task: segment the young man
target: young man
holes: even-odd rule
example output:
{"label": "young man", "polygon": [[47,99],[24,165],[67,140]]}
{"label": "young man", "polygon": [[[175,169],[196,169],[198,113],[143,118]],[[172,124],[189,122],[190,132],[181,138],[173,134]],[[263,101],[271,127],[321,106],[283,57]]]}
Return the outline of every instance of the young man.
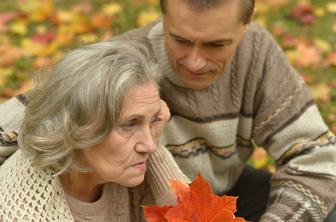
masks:
{"label": "young man", "polygon": [[[200,172],[210,183],[214,191],[219,194],[239,195],[238,204],[238,215],[253,221],[323,221],[332,210],[336,201],[336,140],[323,121],[306,85],[287,60],[281,49],[267,31],[251,21],[254,13],[254,0],[161,0],[162,20],[141,29],[133,30],[122,35],[117,38],[129,38],[140,35],[147,36],[151,42],[156,57],[164,72],[165,76],[161,85],[162,95],[172,112],[172,117],[165,131],[162,141],[174,156],[178,165],[191,180]],[[254,144],[264,147],[277,162],[277,171],[272,175],[246,167],[245,161],[252,155]],[[17,131],[24,107],[15,98],[0,107],[0,125],[5,131]],[[15,114],[4,113],[6,108]],[[19,112],[20,118],[14,116]]]}

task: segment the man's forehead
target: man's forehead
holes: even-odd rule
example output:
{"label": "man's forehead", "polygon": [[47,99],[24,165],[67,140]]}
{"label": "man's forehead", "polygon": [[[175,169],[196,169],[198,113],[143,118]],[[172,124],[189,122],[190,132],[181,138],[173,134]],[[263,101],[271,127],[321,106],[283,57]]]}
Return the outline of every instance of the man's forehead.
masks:
{"label": "man's forehead", "polygon": [[176,7],[180,6],[184,6],[188,8],[188,9],[196,12],[199,13],[216,8],[225,6],[236,10],[241,2],[240,0],[166,0],[166,6],[169,7],[169,6],[174,9]]}
{"label": "man's forehead", "polygon": [[197,33],[193,33],[193,34],[181,31],[179,32],[178,30],[176,33],[173,31],[168,33],[175,38],[178,38],[192,42],[198,41],[204,44],[211,43],[219,43],[230,42],[236,36],[232,33],[221,33],[214,35],[208,35],[208,33],[206,32],[202,32],[198,34]]}
{"label": "man's forehead", "polygon": [[200,31],[209,31],[209,25],[213,24],[217,24],[225,28],[226,26],[236,25],[240,23],[238,5],[237,0],[233,0],[236,2],[234,3],[221,5],[217,7],[211,7],[205,10],[200,11],[196,11],[192,9],[185,3],[180,3],[184,0],[169,0],[167,3],[168,8],[167,12],[163,16],[164,20],[168,20],[169,23],[176,23],[175,26],[191,26],[196,28]]}

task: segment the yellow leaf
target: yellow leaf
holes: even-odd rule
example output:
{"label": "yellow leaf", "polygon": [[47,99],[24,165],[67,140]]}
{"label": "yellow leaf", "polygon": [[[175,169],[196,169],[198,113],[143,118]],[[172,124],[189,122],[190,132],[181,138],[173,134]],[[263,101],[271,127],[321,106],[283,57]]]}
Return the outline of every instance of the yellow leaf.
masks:
{"label": "yellow leaf", "polygon": [[29,13],[29,19],[34,22],[41,22],[45,21],[48,17],[54,13],[54,8],[53,1],[49,0],[39,0],[41,1],[39,7],[34,10],[33,11]]}
{"label": "yellow leaf", "polygon": [[265,14],[269,12],[270,10],[270,5],[268,4],[262,3],[264,2],[256,1],[256,12],[258,13]]}
{"label": "yellow leaf", "polygon": [[59,22],[64,23],[70,22],[74,21],[77,16],[77,14],[73,12],[64,10],[61,10],[57,12],[57,17]]}
{"label": "yellow leaf", "polygon": [[89,33],[90,34],[85,34],[78,37],[81,43],[82,42],[83,44],[87,44],[92,43],[97,41],[98,39],[97,35],[96,35]]}
{"label": "yellow leaf", "polygon": [[41,56],[49,56],[56,52],[59,48],[59,44],[55,41],[54,41],[42,50],[41,51],[39,54]]}
{"label": "yellow leaf", "polygon": [[73,39],[74,41],[75,34],[72,28],[73,27],[71,27],[67,25],[62,25],[60,26],[59,26],[56,38],[55,39],[56,42],[60,45],[66,45],[72,43]]}
{"label": "yellow leaf", "polygon": [[25,38],[21,39],[21,47],[24,54],[28,56],[33,56],[38,55],[44,50],[45,46],[45,45],[35,42],[28,38]]}
{"label": "yellow leaf", "polygon": [[74,33],[85,33],[89,32],[91,28],[89,24],[90,23],[88,19],[88,17],[84,16],[77,16],[74,21],[72,21],[71,25],[71,29],[72,29]]}
{"label": "yellow leaf", "polygon": [[316,100],[324,102],[330,102],[331,98],[330,91],[330,87],[327,85],[322,83],[311,87],[313,96]]}
{"label": "yellow leaf", "polygon": [[36,33],[41,34],[45,33],[47,31],[47,27],[46,26],[41,24],[42,25],[39,25],[35,27]]}
{"label": "yellow leaf", "polygon": [[64,56],[64,54],[62,52],[58,51],[52,56],[52,63],[54,64],[60,61]]}
{"label": "yellow leaf", "polygon": [[0,44],[6,44],[10,42],[10,40],[8,36],[6,35],[0,35]]}
{"label": "yellow leaf", "polygon": [[319,17],[325,16],[326,13],[324,8],[318,7],[319,8],[314,9],[314,14]]}
{"label": "yellow leaf", "polygon": [[289,60],[292,64],[299,58],[299,54],[297,50],[292,49],[290,50],[286,50],[285,52]]}
{"label": "yellow leaf", "polygon": [[331,2],[327,4],[326,7],[327,11],[331,13],[335,13],[336,15],[336,2]]}
{"label": "yellow leaf", "polygon": [[1,68],[0,66],[0,87],[5,87],[7,85],[9,77],[13,74],[11,73],[14,73],[14,69],[12,67],[6,68]]}
{"label": "yellow leaf", "polygon": [[160,15],[157,11],[151,10],[147,10],[149,11],[145,11],[140,13],[138,18],[137,21],[137,25],[140,27],[142,27],[156,20],[160,17]]}
{"label": "yellow leaf", "polygon": [[314,43],[317,48],[323,52],[330,52],[332,49],[332,45],[328,42],[320,38],[316,38],[315,40],[314,38]]}
{"label": "yellow leaf", "polygon": [[256,19],[257,22],[261,25],[265,27],[266,27],[267,23],[267,19],[268,20],[265,16],[258,16]]}
{"label": "yellow leaf", "polygon": [[18,21],[13,23],[9,26],[9,27],[12,33],[18,34],[21,35],[26,35],[28,31],[27,24],[26,22],[22,21]]}
{"label": "yellow leaf", "polygon": [[152,5],[157,5],[158,3],[158,1],[156,0],[146,0],[146,3]]}
{"label": "yellow leaf", "polygon": [[17,2],[17,6],[19,10],[24,11],[22,12],[30,13],[38,9],[40,5],[40,1],[38,0],[18,0]]}
{"label": "yellow leaf", "polygon": [[334,25],[333,23],[332,30],[332,31],[336,33],[336,22]]}
{"label": "yellow leaf", "polygon": [[116,3],[111,3],[109,4],[108,4],[104,6],[103,7],[102,11],[105,15],[112,16],[113,16],[121,12],[122,10],[122,8],[120,4]]}

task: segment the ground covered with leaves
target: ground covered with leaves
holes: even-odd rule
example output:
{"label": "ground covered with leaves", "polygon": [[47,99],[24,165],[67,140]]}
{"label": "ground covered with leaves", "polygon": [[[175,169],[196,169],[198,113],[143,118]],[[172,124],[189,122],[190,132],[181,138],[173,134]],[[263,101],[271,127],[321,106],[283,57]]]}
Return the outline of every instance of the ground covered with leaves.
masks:
{"label": "ground covered with leaves", "polygon": [[[69,50],[81,45],[106,40],[117,34],[133,28],[143,26],[160,17],[158,0],[56,0],[1,0],[0,7],[0,102],[4,101],[12,96],[28,90],[32,85],[31,78],[32,74],[58,61]],[[257,8],[255,20],[266,27],[273,35],[282,47],[292,63],[311,87],[314,96],[324,118],[333,131],[336,132],[336,2],[332,0],[256,0]],[[257,149],[250,161],[255,167],[266,167],[273,171],[273,161],[267,157],[261,149]]]}

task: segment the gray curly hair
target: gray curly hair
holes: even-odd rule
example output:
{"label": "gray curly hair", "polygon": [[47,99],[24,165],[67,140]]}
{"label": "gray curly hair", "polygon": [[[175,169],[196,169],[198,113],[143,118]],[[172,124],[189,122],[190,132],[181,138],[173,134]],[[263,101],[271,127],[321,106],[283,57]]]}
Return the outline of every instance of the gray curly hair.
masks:
{"label": "gray curly hair", "polygon": [[19,135],[18,142],[23,151],[32,156],[34,166],[41,168],[52,167],[57,174],[74,167],[80,167],[75,157],[75,150],[87,148],[100,143],[109,135],[119,116],[124,97],[129,90],[138,85],[152,81],[158,86],[161,73],[156,62],[148,40],[142,38],[130,40],[124,40],[117,38],[111,41],[93,44],[76,49],[65,56],[51,71],[48,75],[38,82],[35,88],[29,95],[30,100],[25,112],[25,117]]}

